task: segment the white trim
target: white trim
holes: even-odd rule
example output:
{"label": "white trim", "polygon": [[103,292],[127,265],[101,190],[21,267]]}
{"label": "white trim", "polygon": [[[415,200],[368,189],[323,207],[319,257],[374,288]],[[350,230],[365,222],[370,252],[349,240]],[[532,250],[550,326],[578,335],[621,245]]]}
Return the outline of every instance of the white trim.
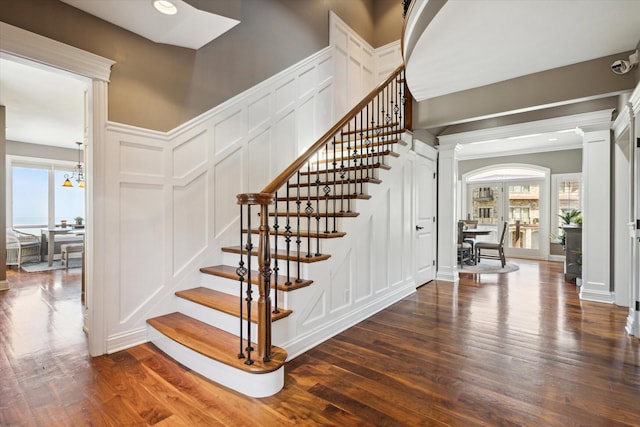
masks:
{"label": "white trim", "polygon": [[437,161],[438,155],[438,150],[435,148],[423,142],[418,139],[414,138],[413,140],[412,149],[415,153],[430,160]]}
{"label": "white trim", "polygon": [[148,341],[147,327],[143,327],[134,330],[126,331],[125,333],[109,336],[107,340],[107,354],[111,354],[134,346],[142,344]]}
{"label": "white trim", "polygon": [[0,21],[0,55],[9,55],[69,72],[92,80],[92,86],[88,94],[90,110],[90,126],[85,155],[87,169],[86,184],[86,214],[87,218],[86,233],[86,262],[85,266],[86,288],[87,320],[85,327],[89,329],[89,351],[92,356],[104,354],[107,348],[104,315],[104,289],[106,285],[104,274],[106,260],[102,255],[101,249],[105,242],[104,229],[104,205],[97,206],[93,201],[103,199],[104,167],[103,147],[106,139],[106,122],[108,107],[107,84],[114,61],[105,58],[13,26]]}
{"label": "white trim", "polygon": [[109,82],[111,67],[116,62],[82,50],[2,22],[0,22],[0,52],[13,55],[17,57],[47,65],[89,78]]}
{"label": "white trim", "polygon": [[[613,304],[615,300],[615,294],[610,291],[600,291],[592,289],[585,289],[585,284],[583,281],[583,286],[581,286],[580,291],[580,299],[582,300],[605,303]],[[595,284],[598,285],[603,285],[601,284]]]}
{"label": "white trim", "polygon": [[[610,119],[611,115],[611,109],[599,111],[555,118],[485,129],[438,136],[439,145],[464,144],[475,142],[541,133],[565,130],[597,124]],[[576,146],[570,145],[561,149],[581,148],[580,144]]]}

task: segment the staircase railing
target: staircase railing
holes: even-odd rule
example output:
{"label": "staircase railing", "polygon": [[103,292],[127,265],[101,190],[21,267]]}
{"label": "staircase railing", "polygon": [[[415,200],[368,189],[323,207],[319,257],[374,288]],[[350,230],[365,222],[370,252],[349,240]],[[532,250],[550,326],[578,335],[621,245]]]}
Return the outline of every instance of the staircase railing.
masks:
{"label": "staircase railing", "polygon": [[[301,264],[325,257],[320,252],[320,239],[333,237],[338,233],[337,218],[355,216],[351,208],[353,200],[362,198],[365,184],[376,181],[373,170],[385,166],[385,158],[393,153],[400,134],[411,126],[411,98],[405,85],[404,68],[402,64],[259,193],[239,194],[236,201],[241,207],[241,256],[237,273],[240,279],[241,308],[246,303],[246,341],[241,331],[239,357],[246,358],[245,364],[252,364],[251,309],[252,296],[251,283],[251,255],[257,256],[258,274],[257,353],[260,360],[269,362],[271,354],[271,281],[275,283],[275,306],[274,313],[278,313],[278,274],[282,269],[285,274],[283,287],[302,280]],[[259,229],[251,230],[252,205],[259,205]],[[275,252],[273,270],[271,266],[270,235],[274,235]],[[252,233],[258,233],[258,252],[253,250]],[[278,236],[284,237],[284,249],[278,250]],[[272,230],[269,225],[269,217],[275,218]],[[268,210],[273,203],[276,207],[272,213]],[[245,266],[243,254],[247,254],[247,266]],[[284,219],[284,227],[280,223],[280,219]],[[285,261],[284,269],[279,261]]]}

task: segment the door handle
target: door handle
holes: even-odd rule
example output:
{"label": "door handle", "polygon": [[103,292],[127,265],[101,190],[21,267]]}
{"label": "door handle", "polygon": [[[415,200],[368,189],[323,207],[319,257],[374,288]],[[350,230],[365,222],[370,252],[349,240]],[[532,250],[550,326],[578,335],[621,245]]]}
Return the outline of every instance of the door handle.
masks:
{"label": "door handle", "polygon": [[418,230],[418,231],[423,229],[424,227],[416,225],[416,230]]}

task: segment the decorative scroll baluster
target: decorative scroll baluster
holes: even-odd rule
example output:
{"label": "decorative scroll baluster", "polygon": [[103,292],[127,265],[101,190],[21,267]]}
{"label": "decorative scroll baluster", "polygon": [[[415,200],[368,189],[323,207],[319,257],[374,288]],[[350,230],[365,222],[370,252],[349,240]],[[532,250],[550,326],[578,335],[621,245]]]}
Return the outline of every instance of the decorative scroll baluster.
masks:
{"label": "decorative scroll baluster", "polygon": [[[247,240],[245,248],[247,252],[247,260],[248,276],[246,296],[247,314],[247,345],[245,349],[247,353],[247,359],[244,364],[250,365],[254,363],[251,357],[251,353],[253,350],[251,338],[251,314],[252,292],[252,285],[251,278],[252,274],[251,265],[253,244],[252,246],[251,231],[247,235]],[[249,232],[251,229],[251,205],[248,205],[247,210],[247,225]]]}
{"label": "decorative scroll baluster", "polygon": [[[337,204],[336,181],[337,168],[336,153],[336,137],[334,134],[333,139],[333,160],[332,164],[333,168],[333,197],[334,195],[333,204],[333,213],[337,212],[336,206]],[[336,217],[334,214],[333,219],[333,232],[337,232],[336,227]],[[340,197],[341,205],[341,212],[343,211],[342,202],[343,198],[341,193]]]}
{"label": "decorative scroll baluster", "polygon": [[325,184],[323,188],[323,192],[325,200],[325,233],[329,233],[329,208],[331,187],[329,185],[329,163],[327,157],[329,150],[329,146],[328,142],[325,146],[325,163],[324,161],[325,167]]}
{"label": "decorative scroll baluster", "polygon": [[288,181],[286,187],[286,219],[285,230],[284,237],[285,235],[286,253],[286,280],[285,285],[289,286],[293,283],[291,282],[290,269],[290,249],[292,233],[291,229],[290,216],[290,186]]}
{"label": "decorative scroll baluster", "polygon": [[341,204],[340,213],[344,212],[344,200],[345,190],[344,192],[345,171],[344,158],[345,160],[344,151],[344,145],[345,139],[344,141],[345,134],[341,132],[340,155],[341,159],[340,170],[340,185],[341,191],[340,206]]}
{"label": "decorative scroll baluster", "polygon": [[274,231],[274,254],[275,252],[274,261],[273,276],[275,277],[274,304],[274,308],[273,313],[279,313],[278,304],[278,299],[277,280],[279,272],[278,257],[277,255],[278,251],[278,232],[279,228],[278,205],[278,194],[276,191],[275,196],[274,221],[273,229]]}
{"label": "decorative scroll baluster", "polygon": [[300,177],[300,170],[297,173],[297,194],[296,199],[297,211],[296,220],[297,218],[296,233],[297,255],[296,264],[297,262],[297,280],[299,281],[301,277],[301,265],[300,261],[301,257],[301,247],[302,239],[301,241],[300,218],[300,208],[302,202],[300,198],[300,184],[301,186]]}
{"label": "decorative scroll baluster", "polygon": [[311,247],[311,219],[313,215],[314,211],[311,200],[311,192],[312,188],[311,179],[311,164],[312,163],[308,162],[307,169],[308,173],[307,188],[307,201],[305,209],[305,213],[307,218],[307,251],[306,258],[312,258]]}
{"label": "decorative scroll baluster", "polygon": [[[351,134],[351,123],[349,122],[347,126],[347,166],[346,170],[347,184],[347,195],[351,195],[351,186],[350,188],[351,180],[350,168],[351,166],[351,138],[350,140]],[[351,200],[350,196],[347,200],[347,212],[350,213],[351,211]]]}
{"label": "decorative scroll baluster", "polygon": [[320,214],[320,199],[321,195],[320,186],[321,181],[320,180],[320,171],[319,154],[319,150],[316,154],[316,163],[317,167],[316,174],[316,209],[315,213],[316,221],[316,250],[315,255],[318,256],[320,255],[319,248],[319,240],[321,223],[320,222],[321,215]]}

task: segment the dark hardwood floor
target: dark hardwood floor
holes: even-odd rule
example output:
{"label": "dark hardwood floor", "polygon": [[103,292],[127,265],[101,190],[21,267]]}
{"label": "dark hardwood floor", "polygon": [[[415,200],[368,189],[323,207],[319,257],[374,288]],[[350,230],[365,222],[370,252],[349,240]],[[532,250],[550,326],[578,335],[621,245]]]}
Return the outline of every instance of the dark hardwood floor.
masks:
{"label": "dark hardwood floor", "polygon": [[640,341],[624,333],[627,309],[604,304],[579,301],[575,285],[564,281],[560,263],[513,260],[520,266],[520,271],[499,275],[463,275],[457,290],[449,283],[430,282],[414,294],[286,364],[285,388],[275,396],[262,399],[248,398],[210,382],[179,365],[148,344],[107,356],[89,358],[82,326],[78,269],[48,273],[7,272],[11,289],[0,293],[0,425],[5,426],[142,426],[363,425],[386,426],[640,426]]}

